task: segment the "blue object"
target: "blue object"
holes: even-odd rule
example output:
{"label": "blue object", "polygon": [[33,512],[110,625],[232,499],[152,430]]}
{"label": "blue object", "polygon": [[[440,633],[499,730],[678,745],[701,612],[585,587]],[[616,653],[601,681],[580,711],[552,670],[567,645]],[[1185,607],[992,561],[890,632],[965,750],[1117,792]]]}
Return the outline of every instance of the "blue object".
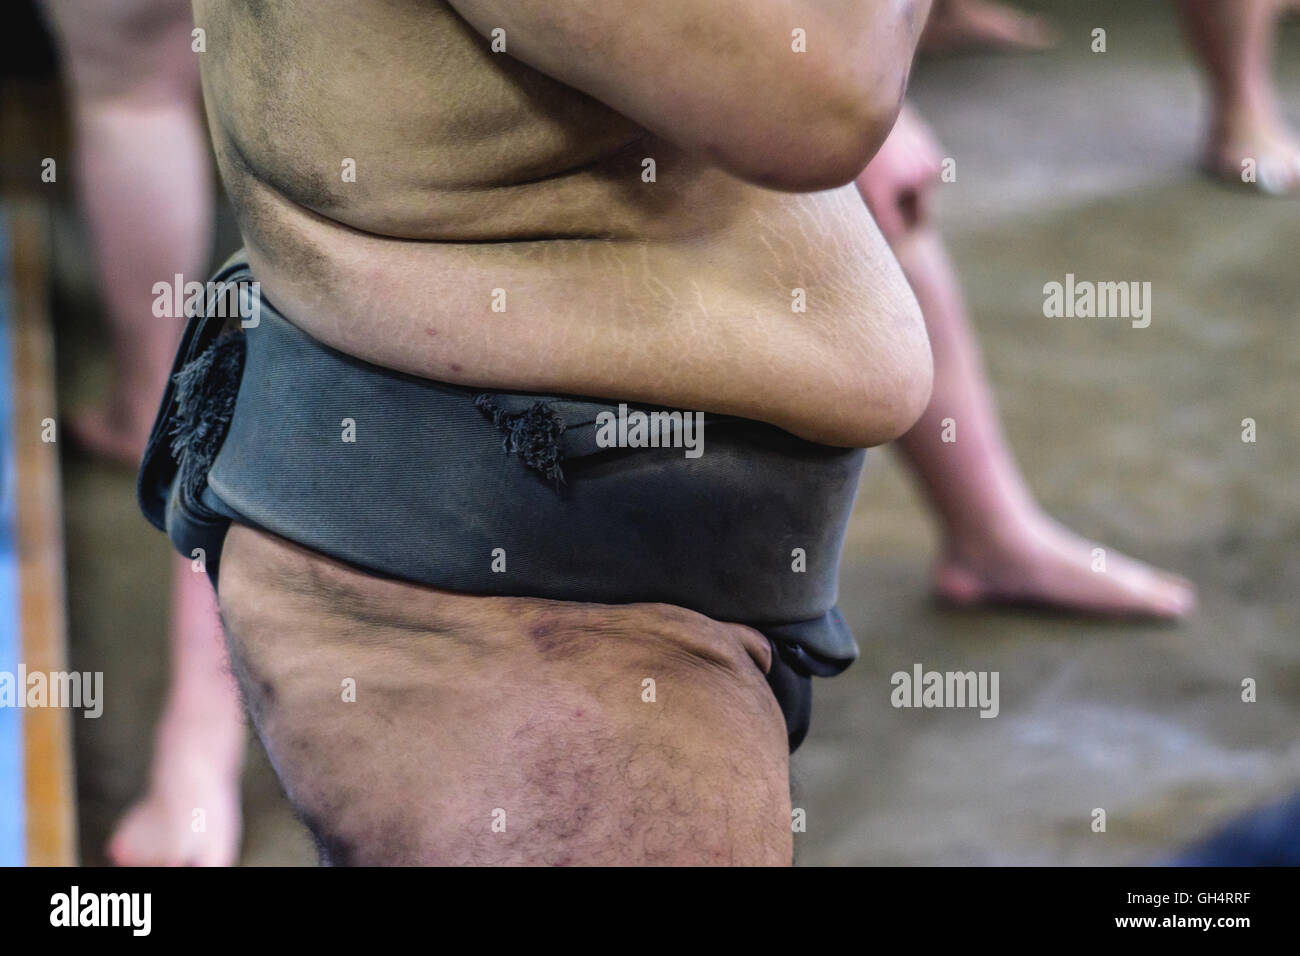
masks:
{"label": "blue object", "polygon": [[[12,305],[10,294],[12,277],[7,218],[0,209],[0,678],[12,675],[9,679],[16,680],[22,652],[19,593],[19,571],[16,536],[15,445],[13,438],[14,397],[13,392]],[[21,866],[25,860],[25,786],[22,711],[15,707],[0,707],[0,866]]]}
{"label": "blue object", "polygon": [[1212,836],[1178,855],[1171,863],[1176,866],[1218,867],[1247,866],[1287,867],[1300,866],[1300,794],[1279,803],[1256,810],[1236,819]]}

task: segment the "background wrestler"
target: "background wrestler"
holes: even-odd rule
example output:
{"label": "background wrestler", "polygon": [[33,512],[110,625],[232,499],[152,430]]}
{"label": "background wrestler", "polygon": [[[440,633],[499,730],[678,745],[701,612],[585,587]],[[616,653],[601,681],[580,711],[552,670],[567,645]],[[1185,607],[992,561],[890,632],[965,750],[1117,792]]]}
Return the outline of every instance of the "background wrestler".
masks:
{"label": "background wrestler", "polygon": [[[45,0],[46,16],[57,38],[74,127],[78,197],[86,222],[110,336],[114,378],[106,401],[72,415],[68,429],[90,453],[134,468],[140,460],[181,332],[181,320],[154,317],[152,284],[181,273],[187,280],[201,278],[208,263],[214,206],[211,162],[203,125],[196,58],[191,49],[191,10],[187,0]],[[120,865],[233,865],[238,855],[240,836],[240,778],[247,733],[238,696],[230,675],[215,606],[206,575],[194,572],[188,559],[175,556],[169,581],[171,673],[166,703],[157,723],[149,779],[143,795],[123,816],[105,849],[110,860]],[[204,810],[205,826],[197,831],[192,824],[195,808]]]}
{"label": "background wrestler", "polygon": [[1300,7],[1296,0],[1176,0],[1191,46],[1205,75],[1210,99],[1202,163],[1208,171],[1231,183],[1241,184],[1243,159],[1254,159],[1260,172],[1258,187],[1261,191],[1291,195],[1300,192],[1300,137],[1287,123],[1278,98],[1272,72],[1279,16]]}
{"label": "background wrestler", "polygon": [[[1195,606],[1195,591],[1187,580],[1108,550],[1106,574],[1092,571],[1092,543],[1047,516],[1028,487],[1006,442],[957,277],[929,211],[943,156],[926,124],[907,106],[883,146],[857,180],[857,186],[901,264],[922,309],[934,354],[934,385],[928,409],[896,444],[917,478],[942,528],[942,553],[935,569],[934,589],[943,600],[961,606],[995,603],[1015,603],[1100,614],[1178,618]],[[950,416],[959,423],[961,441],[944,443],[942,422]]]}
{"label": "background wrestler", "polygon": [[[1272,70],[1279,18],[1300,8],[1300,0],[1174,0],[1190,44],[1205,77],[1209,95],[1202,163],[1209,173],[1233,184],[1242,184],[1242,160],[1253,159],[1263,173],[1254,185],[1262,192],[1291,195],[1300,190],[1300,138],[1288,124],[1278,100]],[[937,0],[921,43],[922,49],[941,53],[969,46],[1017,50],[1041,50],[1053,45],[1056,32],[1046,20],[992,0]]]}
{"label": "background wrestler", "polygon": [[[377,364],[456,383],[634,399],[764,419],[808,439],[846,446],[875,445],[903,433],[925,406],[931,381],[928,345],[913,296],[850,182],[882,142],[896,116],[927,2],[674,0],[652,6],[606,0],[494,0],[280,3],[196,1],[194,21],[208,33],[202,72],[214,143],[256,275],[267,297],[315,338]],[[786,727],[763,677],[771,650],[757,632],[666,605],[605,606],[459,595],[377,579],[240,525],[226,539],[219,592],[234,663],[260,733],[290,796],[335,862],[696,862],[789,863],[791,843]],[[656,678],[659,704],[641,702],[641,680]],[[493,54],[485,37],[500,27],[509,52]],[[343,679],[357,680],[357,703],[339,701]],[[791,51],[795,27],[807,32],[808,53]],[[507,312],[490,310],[494,288],[507,292]],[[807,313],[791,308],[796,288],[808,295]],[[495,809],[506,811],[506,832],[492,831]],[[646,157],[656,160],[653,182],[642,177]]]}

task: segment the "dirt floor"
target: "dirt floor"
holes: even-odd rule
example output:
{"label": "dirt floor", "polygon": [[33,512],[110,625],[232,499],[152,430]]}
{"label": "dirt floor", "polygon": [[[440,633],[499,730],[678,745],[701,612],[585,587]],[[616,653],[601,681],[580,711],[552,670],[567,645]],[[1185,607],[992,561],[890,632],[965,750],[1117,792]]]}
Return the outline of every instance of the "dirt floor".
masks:
{"label": "dirt floor", "polygon": [[[1087,623],[1038,614],[944,612],[929,602],[927,578],[936,543],[933,524],[889,450],[877,452],[864,479],[844,558],[840,600],[862,646],[862,659],[842,677],[818,683],[813,733],[795,760],[796,804],[808,812],[796,851],[803,864],[1114,864],[1158,861],[1235,812],[1300,788],[1300,613],[1300,475],[1295,471],[1299,300],[1300,203],[1244,196],[1201,179],[1195,168],[1200,98],[1195,75],[1165,4],[1054,3],[1065,32],[1060,51],[1037,57],[966,57],[922,64],[914,98],[959,166],[957,182],[943,186],[941,211],[1016,451],[1034,489],[1052,513],[1084,534],[1192,577],[1201,588],[1201,611],[1180,627]],[[112,823],[142,786],[165,679],[166,543],[136,511],[132,475],[67,452],[63,460],[73,668],[104,671],[109,719],[78,722],[77,755],[83,860],[98,864]],[[61,399],[66,410],[103,388],[105,351],[79,232],[66,210],[56,220]],[[245,864],[313,864],[316,858],[254,740],[245,785]],[[1121,321],[1044,319],[1042,285],[1066,275],[1153,283],[1154,321],[1144,330]],[[918,663],[927,669],[1000,672],[1001,713],[989,721],[971,711],[894,709],[889,675]],[[1299,21],[1285,36],[1284,90],[1300,122]],[[1089,52],[1092,28],[1108,29],[1108,54]],[[1241,702],[1241,680],[1258,682],[1258,703]],[[1242,443],[1241,420],[1257,420],[1258,442]],[[1092,832],[1093,808],[1107,810],[1107,832]],[[227,220],[218,252],[236,242]]]}

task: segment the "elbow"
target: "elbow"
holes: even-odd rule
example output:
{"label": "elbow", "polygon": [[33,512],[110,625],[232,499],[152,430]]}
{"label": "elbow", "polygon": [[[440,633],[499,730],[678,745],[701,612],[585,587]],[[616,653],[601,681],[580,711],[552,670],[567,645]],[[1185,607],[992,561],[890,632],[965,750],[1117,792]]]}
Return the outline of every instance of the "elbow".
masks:
{"label": "elbow", "polygon": [[[840,187],[854,180],[880,149],[900,115],[906,76],[872,83],[841,83],[837,92],[831,83],[791,100],[783,109],[773,109],[771,103],[764,104],[764,121],[753,123],[748,129],[763,131],[759,142],[745,141],[729,163],[735,173],[761,187],[790,192],[812,192]],[[786,120],[774,120],[774,116],[785,116]]]}
{"label": "elbow", "polygon": [[898,99],[864,96],[827,111],[806,134],[806,147],[796,155],[790,156],[785,172],[788,178],[782,188],[800,191],[813,191],[840,187],[855,180],[883,145],[896,121],[902,106],[901,95]]}

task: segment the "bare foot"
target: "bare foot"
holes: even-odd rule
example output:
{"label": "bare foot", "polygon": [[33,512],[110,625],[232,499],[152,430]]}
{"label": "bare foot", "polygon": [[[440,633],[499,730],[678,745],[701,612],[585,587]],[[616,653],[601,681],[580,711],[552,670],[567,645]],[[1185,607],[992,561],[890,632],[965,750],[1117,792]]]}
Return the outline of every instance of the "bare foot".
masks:
{"label": "bare foot", "polygon": [[[1268,195],[1300,195],[1300,138],[1275,117],[1233,110],[1229,119],[1215,125],[1207,146],[1205,164],[1212,174],[1227,181],[1248,186]],[[1243,179],[1244,163],[1254,168],[1254,183]]]}
{"label": "bare foot", "polygon": [[1149,566],[1105,547],[1100,561],[1093,551],[1099,547],[1044,516],[1029,523],[1006,544],[982,544],[974,551],[959,556],[952,547],[936,568],[935,585],[937,596],[947,604],[966,608],[989,605],[1024,605],[1109,617],[1139,617],[1171,620],[1184,617],[1195,608],[1195,587],[1182,577]]}
{"label": "bare foot", "polygon": [[74,413],[66,426],[71,438],[88,453],[111,462],[136,467],[140,464],[153,422],[155,406],[130,408],[127,403],[114,399],[103,404],[87,406]]}
{"label": "bare foot", "polygon": [[174,725],[161,733],[149,792],[123,815],[105,851],[112,864],[120,866],[232,866],[237,862],[241,835],[240,779],[244,742],[241,736],[234,748],[231,741],[209,741],[203,730],[186,733]]}
{"label": "bare foot", "polygon": [[1054,47],[1057,37],[1056,31],[1046,19],[1022,12],[990,0],[937,0],[921,41],[922,50],[933,53],[945,53],[974,48],[1013,52],[1040,52]]}

